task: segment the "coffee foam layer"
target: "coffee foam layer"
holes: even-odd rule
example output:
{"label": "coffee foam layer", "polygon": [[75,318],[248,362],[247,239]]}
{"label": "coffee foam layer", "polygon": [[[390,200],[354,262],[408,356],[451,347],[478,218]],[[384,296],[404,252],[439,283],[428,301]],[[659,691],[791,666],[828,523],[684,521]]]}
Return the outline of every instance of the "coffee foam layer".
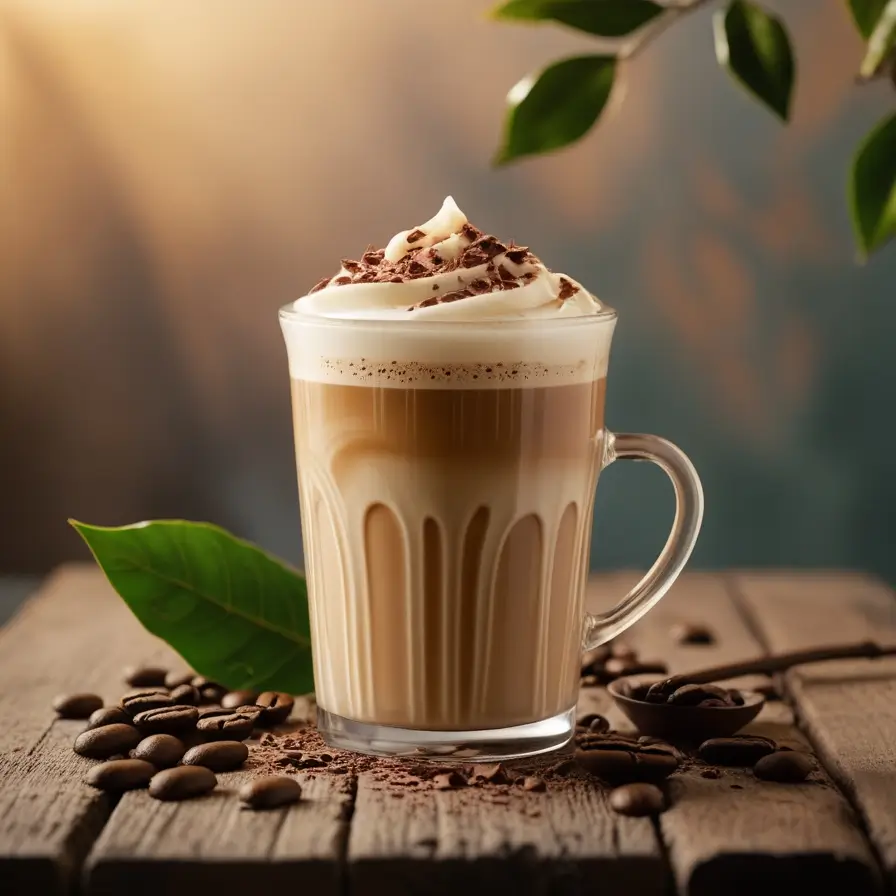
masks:
{"label": "coffee foam layer", "polygon": [[282,316],[291,377],[315,382],[376,387],[447,389],[462,387],[476,389],[562,385],[593,381],[606,375],[615,316],[607,313],[591,321],[549,326],[535,322],[511,325],[407,324],[390,326],[381,322],[319,323],[290,311]]}

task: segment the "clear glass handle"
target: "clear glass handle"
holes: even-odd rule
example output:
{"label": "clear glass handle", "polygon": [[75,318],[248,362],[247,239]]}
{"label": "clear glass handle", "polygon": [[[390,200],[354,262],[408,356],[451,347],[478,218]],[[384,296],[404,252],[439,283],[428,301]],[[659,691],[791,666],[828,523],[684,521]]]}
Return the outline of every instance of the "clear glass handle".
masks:
{"label": "clear glass handle", "polygon": [[604,467],[618,459],[650,461],[661,467],[672,481],[676,499],[676,513],[669,537],[657,560],[639,583],[609,612],[596,615],[586,614],[583,647],[587,650],[607,642],[637,621],[663,597],[678,577],[690,556],[697,540],[703,516],[704,498],[699,476],[687,456],[672,443],[654,435],[636,434],[614,434],[607,432]]}

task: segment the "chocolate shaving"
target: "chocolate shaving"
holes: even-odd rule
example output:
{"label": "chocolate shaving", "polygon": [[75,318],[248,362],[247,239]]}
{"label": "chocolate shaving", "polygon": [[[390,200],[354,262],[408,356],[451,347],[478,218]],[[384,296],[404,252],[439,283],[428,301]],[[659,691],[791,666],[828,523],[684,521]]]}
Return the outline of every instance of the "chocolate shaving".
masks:
{"label": "chocolate shaving", "polygon": [[466,222],[461,229],[461,234],[471,242],[474,242],[482,236],[482,232],[468,222]]}
{"label": "chocolate shaving", "polygon": [[566,278],[561,276],[560,281],[559,299],[562,301],[566,301],[579,291],[579,287]]}
{"label": "chocolate shaving", "polygon": [[515,247],[511,246],[505,253],[506,257],[512,262],[516,264],[523,264],[531,255],[528,250],[528,247]]}
{"label": "chocolate shaving", "polygon": [[329,284],[331,278],[325,277],[312,287],[308,294],[314,293],[323,289]]}
{"label": "chocolate shaving", "polygon": [[344,269],[350,273],[357,273],[361,271],[363,266],[361,262],[356,261],[349,259],[343,259],[341,263],[343,269]]}
{"label": "chocolate shaving", "polygon": [[482,250],[478,248],[471,247],[463,253],[460,258],[460,263],[462,267],[467,268],[475,267],[484,264],[489,260],[489,256]]}
{"label": "chocolate shaving", "polygon": [[333,281],[334,284],[339,285],[346,285],[351,283],[352,281],[351,277],[344,275],[342,276],[336,277]]}
{"label": "chocolate shaving", "polygon": [[422,229],[418,228],[410,232],[406,237],[406,241],[410,244],[418,241],[427,235],[425,233]]}

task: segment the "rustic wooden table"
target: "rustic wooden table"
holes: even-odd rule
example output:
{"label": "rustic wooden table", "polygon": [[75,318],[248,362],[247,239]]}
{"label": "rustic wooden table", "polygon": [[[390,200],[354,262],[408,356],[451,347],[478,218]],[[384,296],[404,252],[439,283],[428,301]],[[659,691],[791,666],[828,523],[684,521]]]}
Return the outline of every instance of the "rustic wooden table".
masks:
{"label": "rustic wooden table", "polygon": [[[307,893],[488,893],[710,894],[716,896],[804,892],[816,886],[851,895],[885,892],[896,876],[896,659],[833,662],[788,673],[789,704],[769,703],[751,730],[782,740],[809,739],[825,769],[807,784],[783,785],[757,781],[748,770],[726,770],[718,780],[683,771],[669,779],[671,808],[656,821],[620,818],[610,811],[600,788],[585,785],[539,793],[516,792],[504,803],[477,789],[409,794],[366,773],[347,783],[301,773],[306,799],[294,807],[261,814],[239,811],[234,791],[247,772],[222,775],[219,789],[204,799],[178,804],[155,802],[144,792],[130,792],[117,802],[81,782],[91,763],[71,752],[71,741],[84,723],[53,720],[51,697],[64,690],[94,690],[111,700],[121,693],[121,668],[131,661],[171,662],[170,651],[143,631],[92,566],[68,566],[55,573],[0,633],[0,894],[147,894],[244,893],[260,889]],[[896,643],[896,603],[889,588],[874,579],[846,572],[686,574],[666,599],[625,636],[644,658],[663,657],[674,672],[773,651],[868,638]],[[674,642],[669,629],[675,621],[705,622],[717,636],[712,646],[683,646]],[[610,604],[634,576],[620,573],[593,579],[592,606]],[[600,687],[582,690],[581,709],[603,712],[623,728]]]}

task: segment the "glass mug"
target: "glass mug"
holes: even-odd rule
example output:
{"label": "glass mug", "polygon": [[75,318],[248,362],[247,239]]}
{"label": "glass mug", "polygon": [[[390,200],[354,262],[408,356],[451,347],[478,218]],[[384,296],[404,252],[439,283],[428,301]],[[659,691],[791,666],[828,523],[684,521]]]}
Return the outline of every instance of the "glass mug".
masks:
{"label": "glass mug", "polygon": [[[650,609],[670,588],[692,552],[703,516],[703,493],[695,468],[678,448],[654,435],[612,434],[603,427],[607,364],[617,314],[612,309],[565,319],[480,322],[342,319],[303,315],[294,304],[279,312],[290,365],[305,566],[308,585],[319,729],[330,745],[376,754],[495,759],[531,755],[561,747],[573,734],[582,652],[617,636]],[[594,616],[584,612],[594,497],[599,471],[617,459],[650,460],[666,471],[675,487],[676,515],[669,539],[650,571],[610,612]]]}

